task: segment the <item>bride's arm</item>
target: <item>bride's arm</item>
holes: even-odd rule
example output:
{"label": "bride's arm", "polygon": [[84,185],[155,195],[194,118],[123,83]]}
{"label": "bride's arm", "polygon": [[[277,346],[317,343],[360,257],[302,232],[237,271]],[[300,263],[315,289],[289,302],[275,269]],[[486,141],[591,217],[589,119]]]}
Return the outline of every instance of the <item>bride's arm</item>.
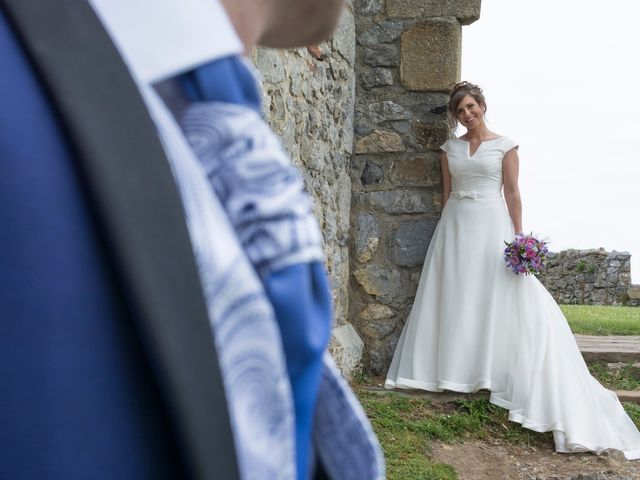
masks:
{"label": "bride's arm", "polygon": [[443,208],[449,197],[451,190],[451,179],[448,164],[447,154],[443,152],[441,156],[442,185],[443,191],[442,204]]}
{"label": "bride's arm", "polygon": [[503,162],[503,188],[504,196],[512,222],[514,227],[515,233],[522,233],[522,206],[520,192],[518,185],[519,159],[517,149],[513,147],[505,156]]}

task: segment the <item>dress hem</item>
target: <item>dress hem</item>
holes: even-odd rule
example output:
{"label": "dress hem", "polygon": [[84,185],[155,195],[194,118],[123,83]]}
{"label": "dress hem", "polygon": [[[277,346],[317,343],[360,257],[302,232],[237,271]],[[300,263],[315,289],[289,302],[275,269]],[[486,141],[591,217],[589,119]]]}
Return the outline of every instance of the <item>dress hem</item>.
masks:
{"label": "dress hem", "polygon": [[[394,389],[418,389],[437,393],[441,393],[447,390],[458,393],[474,393],[482,389],[490,389],[490,382],[485,380],[472,384],[462,384],[448,381],[428,382],[417,381],[400,377],[395,380],[385,379],[384,388],[389,390]],[[522,414],[512,410],[514,406],[513,402],[502,398],[498,394],[491,392],[489,401],[497,406],[509,411],[508,420],[519,424],[524,428],[540,433],[549,432],[559,432],[566,436],[567,434],[562,424],[556,422],[550,423],[542,423],[533,421]],[[559,453],[574,453],[589,452],[598,455],[609,449],[620,450],[628,461],[640,460],[640,448],[628,450],[622,450],[610,447],[599,447],[587,442],[583,442],[573,439],[565,442],[568,448],[556,446],[555,451]],[[462,389],[455,389],[454,386],[462,386]]]}

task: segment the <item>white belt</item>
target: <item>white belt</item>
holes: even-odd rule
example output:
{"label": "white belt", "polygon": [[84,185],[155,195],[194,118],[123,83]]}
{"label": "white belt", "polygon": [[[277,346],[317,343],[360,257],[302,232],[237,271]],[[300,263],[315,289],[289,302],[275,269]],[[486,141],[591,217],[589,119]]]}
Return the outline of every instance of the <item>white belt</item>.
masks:
{"label": "white belt", "polygon": [[484,199],[501,198],[501,191],[482,191],[470,190],[468,191],[460,190],[457,191],[452,191],[450,195],[454,198],[460,200],[464,198],[477,199]]}

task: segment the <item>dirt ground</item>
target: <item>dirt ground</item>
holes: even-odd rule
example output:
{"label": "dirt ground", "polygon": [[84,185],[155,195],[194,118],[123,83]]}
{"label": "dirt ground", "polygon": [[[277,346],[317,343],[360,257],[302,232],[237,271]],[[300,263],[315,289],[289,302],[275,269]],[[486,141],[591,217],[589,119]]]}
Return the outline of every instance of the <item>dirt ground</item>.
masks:
{"label": "dirt ground", "polygon": [[626,461],[620,452],[607,452],[600,456],[587,453],[581,454],[559,454],[546,447],[530,447],[506,444],[495,441],[470,440],[459,444],[434,444],[432,456],[434,460],[452,465],[459,474],[461,480],[640,480],[640,461]]}

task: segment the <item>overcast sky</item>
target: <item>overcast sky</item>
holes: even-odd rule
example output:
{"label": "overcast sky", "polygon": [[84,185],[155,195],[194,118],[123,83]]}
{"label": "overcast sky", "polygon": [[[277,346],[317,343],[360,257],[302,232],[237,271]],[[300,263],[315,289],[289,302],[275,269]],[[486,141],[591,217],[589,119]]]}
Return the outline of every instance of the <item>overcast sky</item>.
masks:
{"label": "overcast sky", "polygon": [[571,248],[604,248],[608,250],[629,251],[632,255],[632,282],[640,284],[640,34],[640,2],[633,0],[616,1],[572,0],[527,2],[520,0],[483,0],[480,20],[463,28],[462,79],[479,84],[484,90],[488,105],[489,129],[511,137],[520,143],[520,184],[523,201],[523,227],[551,240],[551,249],[555,251]]}

